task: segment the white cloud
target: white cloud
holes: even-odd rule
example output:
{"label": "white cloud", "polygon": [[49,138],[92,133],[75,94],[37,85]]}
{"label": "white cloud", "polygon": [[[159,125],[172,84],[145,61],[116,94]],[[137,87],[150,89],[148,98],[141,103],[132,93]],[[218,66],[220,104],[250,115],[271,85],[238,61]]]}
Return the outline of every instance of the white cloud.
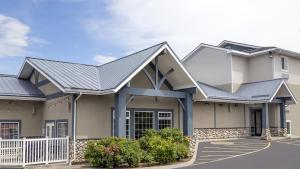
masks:
{"label": "white cloud", "polygon": [[30,39],[29,35],[28,35],[30,31],[30,27],[27,25],[14,18],[5,16],[4,15],[0,15],[0,57],[7,57],[12,56],[21,55],[26,52],[25,49],[30,45],[29,43]]}
{"label": "white cloud", "polygon": [[104,64],[112,61],[118,58],[111,56],[100,55],[96,55],[95,57],[94,55],[94,60],[100,64]]}
{"label": "white cloud", "polygon": [[108,1],[107,8],[108,18],[103,18],[103,13],[95,14],[84,23],[84,27],[88,34],[97,40],[102,41],[125,48],[126,51],[136,50],[164,41],[168,41],[181,58],[185,55],[201,42],[216,44],[225,39],[258,45],[273,45],[300,52],[300,36],[297,30],[300,23],[300,9],[299,11],[300,1],[296,0],[279,1],[267,0],[254,0],[250,1],[246,0],[228,0],[226,1],[212,0],[201,1],[197,0],[154,0],[150,1],[136,0],[115,0]]}

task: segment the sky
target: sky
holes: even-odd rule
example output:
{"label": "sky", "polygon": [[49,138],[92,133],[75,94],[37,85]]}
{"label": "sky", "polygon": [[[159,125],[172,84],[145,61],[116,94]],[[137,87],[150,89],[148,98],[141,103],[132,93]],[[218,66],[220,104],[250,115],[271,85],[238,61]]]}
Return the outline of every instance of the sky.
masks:
{"label": "sky", "polygon": [[300,53],[300,0],[294,0],[208,0],[100,0],[0,0],[0,74],[17,74],[26,56],[81,63],[99,65],[142,49],[164,41],[168,42],[181,59],[201,43],[217,45],[224,39],[261,46],[275,46],[294,51]]}

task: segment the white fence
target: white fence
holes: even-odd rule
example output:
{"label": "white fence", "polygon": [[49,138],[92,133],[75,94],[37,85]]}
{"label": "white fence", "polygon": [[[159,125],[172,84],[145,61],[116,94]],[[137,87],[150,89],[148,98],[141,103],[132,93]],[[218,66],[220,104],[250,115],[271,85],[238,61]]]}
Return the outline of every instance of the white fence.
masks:
{"label": "white fence", "polygon": [[0,140],[0,166],[23,166],[35,164],[46,164],[51,163],[64,162],[68,163],[69,155],[69,140],[68,136],[63,138],[51,138],[29,139],[12,139]]}

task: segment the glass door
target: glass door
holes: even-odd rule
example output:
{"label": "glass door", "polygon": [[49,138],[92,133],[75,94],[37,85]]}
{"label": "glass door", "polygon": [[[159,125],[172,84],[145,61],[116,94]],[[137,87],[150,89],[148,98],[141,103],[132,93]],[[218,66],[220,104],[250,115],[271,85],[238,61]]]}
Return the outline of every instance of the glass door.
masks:
{"label": "glass door", "polygon": [[262,130],[262,115],[261,110],[257,109],[259,110],[255,110],[251,112],[250,120],[251,128],[251,135],[254,136],[261,136]]}
{"label": "glass door", "polygon": [[287,134],[287,136],[291,136],[291,120],[286,120]]}
{"label": "glass door", "polygon": [[46,122],[46,126],[45,124],[46,128],[46,132],[45,135],[46,137],[51,138],[55,137],[55,122]]}

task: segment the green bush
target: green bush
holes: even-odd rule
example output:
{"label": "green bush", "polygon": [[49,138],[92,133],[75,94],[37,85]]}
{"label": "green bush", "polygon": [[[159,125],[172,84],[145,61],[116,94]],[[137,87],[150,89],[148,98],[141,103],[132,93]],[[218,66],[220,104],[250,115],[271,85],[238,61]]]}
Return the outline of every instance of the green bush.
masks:
{"label": "green bush", "polygon": [[98,167],[111,168],[120,166],[122,164],[126,163],[130,167],[137,167],[141,160],[142,156],[142,151],[139,146],[138,142],[136,141],[127,140],[123,138],[119,138],[111,137],[110,138],[106,138],[98,141],[92,141],[88,142],[87,147],[85,153],[85,157],[92,166]]}
{"label": "green bush", "polygon": [[110,137],[97,141],[92,141],[88,142],[87,147],[85,153],[85,157],[92,166],[98,167],[111,168],[116,167],[127,164],[130,167],[137,167],[141,161],[151,165],[157,163],[161,164],[165,164],[177,161],[184,158],[187,158],[189,154],[189,144],[188,139],[184,136],[180,130],[176,129],[167,128],[159,131],[155,131],[154,129],[150,129],[145,132],[144,136],[138,140],[130,140],[123,138]]}
{"label": "green bush", "polygon": [[159,131],[158,132],[152,129],[146,131],[144,137],[142,137],[139,141],[142,149],[146,152],[147,152],[147,155],[143,157],[144,162],[153,162],[152,159],[156,162],[163,164],[174,162],[177,160],[182,159],[187,157],[189,153],[189,143],[186,137],[184,136],[183,136],[182,132],[177,129],[166,128]]}

